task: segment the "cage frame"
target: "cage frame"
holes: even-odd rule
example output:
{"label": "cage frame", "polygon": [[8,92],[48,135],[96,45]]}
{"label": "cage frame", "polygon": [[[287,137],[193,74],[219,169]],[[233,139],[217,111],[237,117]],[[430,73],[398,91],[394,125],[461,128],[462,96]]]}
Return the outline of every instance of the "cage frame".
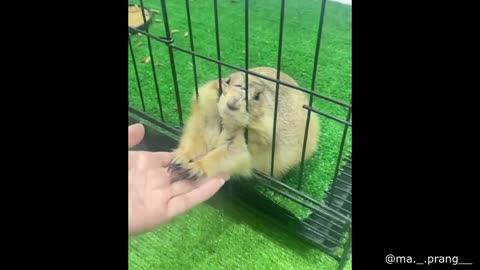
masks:
{"label": "cage frame", "polygon": [[[286,0],[281,0],[279,44],[277,59],[277,75],[275,79],[267,77],[249,70],[249,50],[248,39],[249,17],[248,0],[244,0],[245,8],[245,67],[238,67],[221,61],[221,49],[218,16],[218,0],[212,0],[214,4],[216,46],[217,58],[213,58],[205,56],[195,52],[190,12],[189,0],[185,0],[189,35],[190,39],[190,49],[178,47],[171,35],[168,19],[168,13],[165,0],[160,0],[162,17],[166,35],[162,37],[157,37],[149,33],[148,26],[144,12],[143,0],[139,0],[144,22],[148,27],[140,29],[129,27],[129,51],[132,57],[137,83],[143,109],[135,108],[129,104],[129,125],[140,121],[147,127],[143,144],[146,150],[155,151],[167,151],[177,146],[183,125],[183,115],[179,93],[175,62],[175,51],[192,55],[192,60],[196,94],[198,98],[198,82],[195,59],[199,58],[217,64],[218,68],[218,80],[222,77],[222,66],[274,82],[277,88],[275,100],[274,119],[274,133],[272,155],[271,176],[255,170],[253,180],[264,187],[307,208],[312,212],[308,218],[300,220],[289,211],[256,191],[237,181],[228,181],[217,196],[225,196],[269,219],[275,224],[324,252],[338,262],[338,269],[343,269],[351,254],[352,230],[351,216],[352,210],[352,160],[351,153],[344,158],[344,149],[348,128],[352,128],[352,105],[315,92],[316,78],[325,10],[327,0],[322,0],[317,36],[311,88],[307,89],[280,81],[283,34],[283,28]],[[272,176],[274,163],[275,147],[276,121],[279,85],[283,85],[296,90],[309,94],[309,104],[302,106],[307,112],[307,122],[302,153],[302,161],[300,165],[300,181],[296,188],[286,185]],[[306,142],[308,135],[308,129],[311,112],[335,121],[344,125],[344,129],[334,177],[326,196],[322,201],[317,200],[300,191],[303,181]],[[180,126],[175,126],[165,123],[151,44],[152,40],[162,43],[168,47],[168,51]],[[146,36],[153,74],[153,78],[160,112],[160,119],[146,112],[142,90],[130,36],[133,32]],[[312,107],[314,97],[319,98],[345,108],[348,112],[345,120],[336,117]],[[248,98],[248,75],[247,77],[246,98]],[[282,190],[288,190],[291,195]],[[341,166],[342,161],[347,164]],[[246,136],[248,141],[248,132]]]}

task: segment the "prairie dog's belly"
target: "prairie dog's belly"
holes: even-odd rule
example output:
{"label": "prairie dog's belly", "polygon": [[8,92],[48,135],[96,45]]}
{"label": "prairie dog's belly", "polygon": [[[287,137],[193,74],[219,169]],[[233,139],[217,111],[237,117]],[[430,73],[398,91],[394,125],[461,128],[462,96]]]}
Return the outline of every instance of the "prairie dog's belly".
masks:
{"label": "prairie dog's belly", "polygon": [[253,168],[262,172],[268,175],[270,175],[271,159],[271,153],[267,153],[265,150],[264,152],[258,153],[252,153],[252,160]]}
{"label": "prairie dog's belly", "polygon": [[[275,148],[274,176],[277,176],[282,173],[286,171],[292,167],[300,161],[300,152],[296,151],[292,153],[292,150],[284,145],[280,145]],[[269,149],[261,150],[261,149],[250,151],[253,160],[252,164],[254,169],[258,170],[270,176],[271,170],[271,166],[272,150],[270,146]]]}
{"label": "prairie dog's belly", "polygon": [[[305,124],[300,122],[289,122],[282,119],[277,127],[276,140],[274,170],[274,177],[284,173],[301,162],[304,138]],[[272,148],[272,138],[262,136],[258,136],[261,134],[252,133],[254,137],[250,138],[255,142],[263,142],[261,143],[249,143],[249,150],[253,160],[252,164],[254,169],[256,169],[270,176],[271,170]],[[307,143],[306,148],[305,159],[309,158],[314,150],[314,144],[311,143],[315,140],[318,135],[316,131],[316,118],[312,117],[309,129],[309,139],[310,143]]]}
{"label": "prairie dog's belly", "polygon": [[220,127],[217,121],[208,121],[204,130],[203,129],[203,134],[198,134],[198,136],[203,136],[204,139],[207,147],[207,151],[210,151],[217,146],[218,140],[220,136]]}

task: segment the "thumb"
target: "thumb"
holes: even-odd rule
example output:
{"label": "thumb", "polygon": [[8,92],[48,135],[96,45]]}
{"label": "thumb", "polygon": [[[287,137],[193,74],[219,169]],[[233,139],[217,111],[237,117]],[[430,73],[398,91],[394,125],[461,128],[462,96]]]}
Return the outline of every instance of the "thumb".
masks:
{"label": "thumb", "polygon": [[137,124],[130,125],[128,128],[128,147],[129,149],[134,146],[138,144],[143,138],[145,133],[145,129],[144,127],[141,123],[137,123]]}

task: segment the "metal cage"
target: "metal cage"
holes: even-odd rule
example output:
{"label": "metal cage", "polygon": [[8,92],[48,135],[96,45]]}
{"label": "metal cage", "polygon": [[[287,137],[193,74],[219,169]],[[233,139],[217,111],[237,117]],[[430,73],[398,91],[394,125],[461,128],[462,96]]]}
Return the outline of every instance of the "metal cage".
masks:
{"label": "metal cage", "polygon": [[[175,59],[175,51],[191,55],[195,84],[195,90],[198,96],[198,83],[196,63],[197,58],[214,63],[218,66],[218,78],[222,77],[222,66],[263,78],[275,82],[277,86],[281,84],[310,95],[309,104],[303,107],[308,111],[307,130],[310,119],[310,114],[314,113],[332,120],[344,125],[340,149],[333,179],[324,199],[320,201],[313,198],[302,192],[304,162],[301,163],[298,186],[293,187],[260,172],[255,172],[255,178],[251,180],[274,193],[284,197],[299,205],[309,209],[311,213],[306,219],[298,219],[291,212],[240,181],[229,181],[219,194],[227,194],[229,200],[236,200],[244,206],[249,208],[270,219],[277,225],[296,235],[310,243],[338,261],[338,269],[343,269],[351,254],[352,228],[351,222],[352,204],[352,153],[343,153],[348,130],[352,128],[352,105],[321,94],[315,91],[317,70],[325,10],[327,0],[323,0],[321,5],[312,75],[311,89],[290,85],[277,79],[273,79],[249,71],[249,0],[244,0],[245,14],[245,65],[241,67],[226,63],[221,60],[221,52],[220,35],[218,19],[218,0],[212,0],[214,5],[216,48],[216,58],[208,57],[200,54],[195,51],[189,1],[186,0],[186,11],[190,48],[183,48],[176,45],[171,33],[166,4],[166,0],[160,0],[161,16],[166,34],[163,38],[150,34],[148,27],[151,22],[146,17],[144,10],[150,10],[143,5],[143,0],[140,1],[144,26],[135,28],[129,26],[129,53],[133,59],[133,65],[142,106],[137,108],[129,104],[129,124],[140,121],[146,123],[146,134],[143,144],[146,149],[153,150],[169,150],[176,146],[182,129],[184,118],[180,98]],[[152,42],[159,42],[164,44],[168,49],[173,87],[175,94],[178,117],[178,125],[173,125],[166,122],[164,118],[162,104],[159,93],[159,85],[155,71],[155,59],[153,55]],[[149,56],[153,73],[153,77],[160,113],[159,118],[147,112],[137,67],[137,63],[131,38],[135,34],[140,34],[146,37],[148,44]],[[346,119],[341,119],[312,107],[314,97],[345,108],[348,112]],[[277,65],[277,70],[281,71],[285,5],[285,0],[279,0],[281,2]],[[305,151],[307,137],[305,133],[303,152]],[[275,154],[275,147],[273,147],[272,158]],[[275,131],[276,113],[273,126]]]}

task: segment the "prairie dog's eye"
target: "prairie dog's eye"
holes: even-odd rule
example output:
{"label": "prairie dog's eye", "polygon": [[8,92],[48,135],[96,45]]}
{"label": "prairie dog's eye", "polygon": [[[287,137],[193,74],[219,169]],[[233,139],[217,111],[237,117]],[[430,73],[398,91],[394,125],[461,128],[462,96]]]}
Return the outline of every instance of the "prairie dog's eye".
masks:
{"label": "prairie dog's eye", "polygon": [[260,96],[261,92],[257,93],[256,93],[254,97],[255,100],[259,100],[260,98]]}
{"label": "prairie dog's eye", "polygon": [[229,84],[231,80],[231,79],[232,78],[228,77],[225,82],[228,86]]}

